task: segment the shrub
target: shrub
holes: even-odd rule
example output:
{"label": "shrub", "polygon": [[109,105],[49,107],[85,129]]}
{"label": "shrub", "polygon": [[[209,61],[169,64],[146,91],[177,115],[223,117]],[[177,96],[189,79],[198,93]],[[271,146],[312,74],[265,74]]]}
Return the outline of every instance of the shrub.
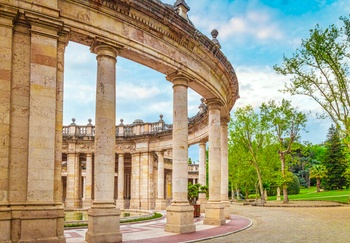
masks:
{"label": "shrub", "polygon": [[300,192],[300,184],[299,180],[297,176],[293,174],[292,179],[292,181],[287,184],[287,187],[288,195],[299,194]]}

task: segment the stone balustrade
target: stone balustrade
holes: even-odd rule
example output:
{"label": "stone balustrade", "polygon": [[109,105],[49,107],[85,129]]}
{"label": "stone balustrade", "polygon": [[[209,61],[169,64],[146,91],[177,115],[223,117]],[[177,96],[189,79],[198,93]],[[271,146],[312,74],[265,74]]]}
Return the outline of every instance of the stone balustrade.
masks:
{"label": "stone balustrade", "polygon": [[[163,115],[159,115],[160,118],[158,122],[144,122],[140,119],[136,119],[132,124],[123,124],[124,120],[122,119],[120,120],[120,124],[116,126],[116,137],[124,137],[124,138],[136,136],[150,135],[154,135],[164,133],[172,133],[172,124],[166,124],[163,119]],[[63,126],[63,137],[66,138],[95,137],[95,126],[91,123],[92,121],[90,118],[87,125],[76,125],[76,119],[72,117],[72,123],[67,126]],[[194,116],[188,119],[189,123],[189,129],[194,130],[199,125],[207,118],[208,114],[206,105],[204,104],[202,99],[202,103],[199,108],[200,108],[199,112]]]}

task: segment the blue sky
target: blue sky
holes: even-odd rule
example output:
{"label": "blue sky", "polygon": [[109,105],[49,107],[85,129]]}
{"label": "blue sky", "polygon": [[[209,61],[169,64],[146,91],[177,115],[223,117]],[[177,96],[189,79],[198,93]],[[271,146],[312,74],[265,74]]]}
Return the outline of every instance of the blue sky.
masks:
{"label": "blue sky", "polygon": [[[185,0],[190,8],[189,17],[197,29],[211,38],[210,32],[215,28],[219,31],[218,39],[222,47],[223,52],[235,68],[240,86],[240,97],[232,111],[239,107],[243,107],[249,104],[256,108],[271,98],[279,101],[283,98],[292,100],[292,104],[305,112],[311,111],[313,115],[309,117],[307,127],[308,133],[303,133],[301,140],[316,143],[324,141],[330,125],[329,121],[316,119],[315,114],[322,111],[316,103],[304,96],[289,96],[278,91],[290,80],[286,77],[276,75],[272,65],[281,64],[283,55],[290,57],[295,50],[300,47],[301,41],[309,36],[309,31],[317,24],[324,28],[332,24],[342,25],[339,16],[348,16],[350,12],[349,0],[213,0]],[[159,115],[163,114],[166,123],[172,123],[172,84],[165,80],[165,76],[150,69],[122,58],[118,56],[117,71],[117,125],[120,119],[124,119],[124,124],[130,124],[136,119],[141,119],[146,122],[154,122],[159,120]],[[94,125],[95,108],[96,59],[94,54],[90,53],[89,48],[70,42],[66,49],[65,64],[64,125],[71,124],[71,118],[76,118],[76,124],[86,125],[91,117]],[[197,112],[201,97],[189,89],[189,115],[193,117]],[[189,156],[196,160],[198,152],[196,147],[191,147]],[[176,0],[163,0],[164,3],[173,4]]]}

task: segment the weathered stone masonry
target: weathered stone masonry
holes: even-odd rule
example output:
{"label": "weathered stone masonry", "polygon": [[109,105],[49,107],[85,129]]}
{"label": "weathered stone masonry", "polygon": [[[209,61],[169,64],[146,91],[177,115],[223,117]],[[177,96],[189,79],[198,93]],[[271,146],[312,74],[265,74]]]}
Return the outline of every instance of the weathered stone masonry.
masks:
{"label": "weathered stone masonry", "polygon": [[[209,174],[213,177],[209,189],[211,193],[205,211],[207,224],[220,224],[224,223],[226,198],[222,191],[225,187],[225,174],[219,169],[226,166],[226,146],[220,146],[225,127],[221,123],[226,122],[238,96],[238,82],[233,67],[221,51],[216,31],[211,32],[213,39],[204,36],[193,26],[187,14],[190,9],[184,0],[177,0],[174,5],[164,4],[158,0],[30,0],[0,0],[0,224],[0,242],[65,242],[63,227],[64,210],[62,197],[68,207],[89,207],[89,224],[86,238],[87,242],[120,242],[122,238],[119,227],[119,205],[123,203],[122,198],[118,198],[118,167],[116,161],[124,162],[124,195],[131,200],[129,207],[164,207],[167,194],[171,194],[172,200],[167,208],[167,222],[165,230],[172,232],[182,233],[194,231],[195,227],[189,216],[190,207],[185,198],[187,179],[178,170],[187,170],[184,165],[188,158],[186,145],[209,142]],[[128,127],[115,128],[115,94],[111,91],[115,84],[115,67],[119,55],[123,57],[149,67],[163,74],[168,81],[173,83],[174,111],[172,134],[139,140],[131,145],[126,145],[125,138],[118,137],[118,133],[127,131]],[[86,143],[76,141],[65,144],[62,135],[64,52],[70,40],[90,47],[97,60],[98,67],[95,136],[93,144],[86,136]],[[194,130],[187,123],[187,107],[185,103],[188,89],[192,89],[202,96],[208,105],[209,120],[204,129]],[[171,184],[171,188],[164,188],[164,197],[156,195],[160,187],[157,176],[164,177],[164,186]],[[79,180],[77,173],[82,173],[81,161],[85,161],[85,181]],[[62,190],[61,174],[66,173],[66,191]],[[174,161],[171,170],[167,168],[167,156]],[[164,174],[154,169],[162,166],[162,156],[164,160]],[[92,143],[95,149],[79,152]],[[62,171],[62,161],[67,161],[67,172]],[[147,132],[146,126],[138,126],[138,132]],[[85,191],[78,190],[84,182]],[[62,154],[62,147],[68,151]]]}

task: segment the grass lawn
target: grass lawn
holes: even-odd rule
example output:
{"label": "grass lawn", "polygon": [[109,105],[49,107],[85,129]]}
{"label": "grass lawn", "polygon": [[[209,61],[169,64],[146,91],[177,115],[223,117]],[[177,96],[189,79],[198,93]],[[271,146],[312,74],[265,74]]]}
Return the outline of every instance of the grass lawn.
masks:
{"label": "grass lawn", "polygon": [[[330,201],[344,203],[349,203],[349,196],[350,192],[349,189],[340,190],[322,191],[317,193],[316,188],[317,187],[311,187],[309,188],[301,189],[299,194],[295,195],[288,195],[289,199],[289,200],[293,201],[294,200],[298,200],[313,201],[311,200],[318,201]],[[276,196],[270,196],[269,195],[268,200],[276,200]],[[281,200],[283,200],[283,196],[281,194]]]}

